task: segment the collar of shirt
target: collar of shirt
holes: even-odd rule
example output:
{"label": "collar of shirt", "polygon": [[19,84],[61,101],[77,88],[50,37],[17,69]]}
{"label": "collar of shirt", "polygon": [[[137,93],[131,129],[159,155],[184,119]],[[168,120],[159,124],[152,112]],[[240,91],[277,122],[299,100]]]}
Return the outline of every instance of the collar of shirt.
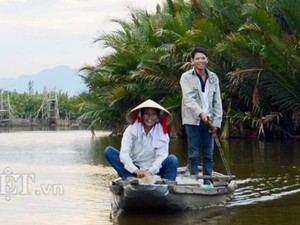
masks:
{"label": "collar of shirt", "polygon": [[147,135],[145,131],[144,126],[142,128],[142,134],[145,136],[152,135],[150,136],[153,137],[153,129],[154,131],[153,126],[151,129],[148,134],[149,135]]}
{"label": "collar of shirt", "polygon": [[[207,83],[203,81],[203,80],[201,76],[200,77],[200,73],[199,75],[195,69],[193,72],[198,78],[200,82],[201,87],[201,91],[204,92],[205,92],[205,85]],[[205,68],[206,81],[207,81],[208,78],[208,74],[206,69]]]}

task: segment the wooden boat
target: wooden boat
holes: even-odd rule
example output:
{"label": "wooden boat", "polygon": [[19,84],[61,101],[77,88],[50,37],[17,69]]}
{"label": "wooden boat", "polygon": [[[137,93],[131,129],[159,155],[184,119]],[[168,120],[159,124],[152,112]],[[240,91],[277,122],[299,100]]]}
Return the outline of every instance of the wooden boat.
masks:
{"label": "wooden boat", "polygon": [[[202,176],[200,171],[198,176],[189,174],[186,167],[179,167],[176,181],[171,181],[159,178],[157,178],[149,182],[142,179],[130,178],[125,181],[123,181],[119,178],[112,181],[110,185],[110,189],[113,194],[112,207],[115,208],[120,208],[125,210],[130,209],[182,210],[193,210],[213,206],[224,205],[232,196],[234,191],[237,187],[235,180],[234,182],[235,176],[227,176],[217,172],[213,172],[212,176]],[[202,186],[204,177],[212,180],[214,184],[214,188],[205,188]]]}

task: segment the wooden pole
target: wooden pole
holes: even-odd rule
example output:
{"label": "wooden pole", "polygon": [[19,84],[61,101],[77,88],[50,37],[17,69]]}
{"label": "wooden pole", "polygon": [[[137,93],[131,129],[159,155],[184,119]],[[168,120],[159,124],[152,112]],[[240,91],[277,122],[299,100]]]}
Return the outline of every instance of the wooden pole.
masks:
{"label": "wooden pole", "polygon": [[219,150],[223,164],[224,164],[227,174],[231,176],[232,174],[230,170],[230,168],[225,156],[224,151],[222,147],[221,143],[216,133],[213,134],[215,142]]}
{"label": "wooden pole", "polygon": [[[230,170],[229,165],[226,159],[223,148],[222,147],[221,143],[219,139],[219,138],[216,133],[213,133],[214,139],[217,146],[219,150],[221,157],[223,163],[226,170],[227,174],[231,176],[232,174]],[[211,128],[212,126],[210,120],[208,124]]]}

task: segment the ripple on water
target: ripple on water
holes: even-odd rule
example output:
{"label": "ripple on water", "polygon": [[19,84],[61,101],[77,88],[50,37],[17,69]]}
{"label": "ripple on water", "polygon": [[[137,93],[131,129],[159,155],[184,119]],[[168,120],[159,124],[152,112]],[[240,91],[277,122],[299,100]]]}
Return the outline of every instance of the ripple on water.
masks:
{"label": "ripple on water", "polygon": [[300,192],[300,188],[299,175],[288,175],[286,174],[281,176],[275,177],[265,177],[249,178],[242,180],[237,180],[239,187],[235,192],[232,201],[228,202],[228,206],[233,206],[254,204],[260,202],[268,201],[284,197],[285,196],[295,194]]}

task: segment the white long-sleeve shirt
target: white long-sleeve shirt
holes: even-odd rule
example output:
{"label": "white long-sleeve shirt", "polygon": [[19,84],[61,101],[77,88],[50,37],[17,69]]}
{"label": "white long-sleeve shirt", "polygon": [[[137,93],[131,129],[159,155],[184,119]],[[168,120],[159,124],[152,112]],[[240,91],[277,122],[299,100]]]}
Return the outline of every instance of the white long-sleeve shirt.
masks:
{"label": "white long-sleeve shirt", "polygon": [[159,170],[164,159],[168,156],[169,150],[169,138],[167,133],[166,142],[162,146],[157,148],[153,147],[153,133],[154,129],[152,128],[147,136],[145,132],[143,127],[140,142],[138,139],[130,129],[135,129],[133,125],[129,125],[124,132],[121,144],[120,157],[121,162],[124,164],[125,169],[132,173],[139,168],[145,172],[149,171],[152,174],[158,174]]}

